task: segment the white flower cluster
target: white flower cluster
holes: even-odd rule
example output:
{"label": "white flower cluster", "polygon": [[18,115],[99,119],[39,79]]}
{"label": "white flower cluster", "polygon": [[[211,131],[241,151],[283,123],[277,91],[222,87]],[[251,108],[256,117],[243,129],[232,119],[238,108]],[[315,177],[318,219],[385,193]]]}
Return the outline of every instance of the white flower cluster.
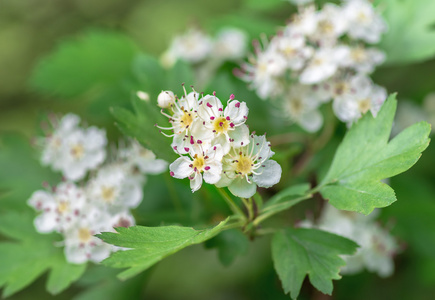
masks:
{"label": "white flower cluster", "polygon": [[324,208],[320,217],[316,224],[309,220],[306,220],[298,224],[302,227],[315,227],[350,239],[354,241],[360,246],[356,254],[349,256],[343,256],[346,262],[346,266],[341,269],[341,274],[352,274],[359,273],[365,268],[371,272],[376,272],[379,276],[384,277],[392,275],[394,271],[394,264],[393,257],[399,248],[394,238],[374,220],[377,215],[376,211],[367,216],[353,212],[339,210],[328,204]]}
{"label": "white flower cluster", "polygon": [[385,54],[377,48],[365,45],[380,42],[381,34],[386,31],[386,25],[369,0],[347,0],[340,6],[330,3],[325,4],[319,11],[312,5],[301,6],[298,14],[294,15],[288,25],[269,41],[263,41],[263,49],[258,41],[255,45],[255,56],[250,57],[249,62],[243,65],[238,75],[255,89],[261,99],[275,99],[287,118],[296,123],[309,132],[315,132],[321,128],[324,119],[318,109],[322,104],[333,100],[333,109],[337,117],[342,121],[351,124],[369,110],[375,117],[387,95],[385,89],[374,84],[368,75],[374,71],[375,67],[385,61]]}
{"label": "white flower cluster", "polygon": [[184,95],[179,99],[170,91],[163,91],[158,98],[158,104],[165,103],[166,112],[162,108],[162,114],[168,117],[171,127],[156,126],[162,130],[169,130],[171,134],[162,133],[173,139],[171,147],[181,156],[170,165],[170,175],[176,178],[189,178],[192,193],[200,188],[203,180],[218,187],[227,187],[235,195],[239,197],[248,198],[255,194],[257,186],[268,188],[279,182],[282,170],[279,164],[275,161],[270,159],[274,153],[270,148],[270,144],[264,136],[258,136],[250,133],[246,122],[249,110],[245,102],[237,101],[232,93],[225,107],[215,94],[211,95],[201,95],[194,91],[188,94],[184,88]]}
{"label": "white flower cluster", "polygon": [[168,50],[162,55],[162,62],[164,66],[170,67],[179,59],[195,64],[201,63],[207,60],[219,61],[236,60],[242,58],[245,54],[247,46],[247,37],[246,33],[236,28],[228,27],[220,30],[214,39],[195,28],[192,28],[182,35],[176,36],[173,40]]}
{"label": "white flower cluster", "polygon": [[[114,246],[106,244],[93,235],[105,231],[113,231],[115,227],[126,227],[134,225],[135,221],[129,210],[139,205],[143,197],[142,187],[146,179],[145,174],[155,174],[160,173],[167,169],[166,161],[158,160],[152,152],[135,143],[130,146],[120,150],[115,161],[96,169],[97,165],[103,162],[105,155],[105,149],[98,146],[106,144],[105,132],[96,128],[85,129],[78,127],[79,119],[76,115],[68,114],[58,121],[49,137],[45,138],[46,143],[43,152],[43,162],[50,162],[60,167],[66,180],[51,189],[39,190],[34,192],[28,201],[29,205],[36,209],[39,213],[35,219],[34,224],[38,232],[43,233],[57,232],[62,234],[65,255],[68,262],[73,263],[83,263],[89,260],[98,262],[108,257],[111,251],[118,250]],[[76,183],[75,179],[84,177],[87,170],[94,171],[86,182]],[[81,151],[80,156],[73,153],[69,156],[64,153],[65,149],[72,151]],[[70,137],[80,135],[79,143],[77,147],[77,140]],[[82,174],[84,175],[71,177],[70,174]],[[76,162],[69,160],[70,156],[75,158]],[[71,169],[77,170],[72,173]]]}

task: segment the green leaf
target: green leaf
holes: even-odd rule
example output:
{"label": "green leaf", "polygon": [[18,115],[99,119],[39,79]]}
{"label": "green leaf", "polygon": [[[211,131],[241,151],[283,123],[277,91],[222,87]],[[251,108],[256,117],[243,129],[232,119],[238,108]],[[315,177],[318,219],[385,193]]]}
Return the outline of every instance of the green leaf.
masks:
{"label": "green leaf", "polygon": [[225,229],[225,225],[229,219],[227,219],[211,229],[197,230],[189,227],[173,226],[154,227],[136,226],[125,228],[121,227],[116,229],[117,233],[106,232],[96,235],[107,243],[120,247],[133,248],[129,250],[114,252],[109,258],[105,259],[102,263],[107,266],[117,268],[130,268],[117,275],[121,279],[127,279],[147,269],[164,258],[188,246],[201,243],[215,236]]}
{"label": "green leaf", "polygon": [[383,12],[383,16],[387,22],[389,27],[388,31],[383,38],[379,46],[387,53],[387,64],[414,63],[420,61],[429,59],[435,56],[435,1],[431,0],[378,0],[379,7]]}
{"label": "green leaf", "polygon": [[389,141],[393,121],[397,103],[394,94],[385,101],[376,119],[369,113],[352,126],[339,146],[335,155],[330,169],[320,185],[320,192],[324,198],[329,199],[331,204],[339,209],[353,211],[368,214],[375,208],[388,206],[396,200],[394,192],[388,185],[380,182],[380,180],[394,176],[407,170],[415,164],[430,142],[428,136],[432,128],[427,122],[420,122],[409,127]]}
{"label": "green leaf", "polygon": [[136,49],[132,42],[124,35],[116,32],[104,31],[91,31],[81,35],[76,38],[66,40],[59,44],[56,50],[39,63],[33,73],[31,79],[31,85],[41,92],[50,93],[65,97],[72,97],[83,93],[96,86],[109,86],[116,83],[126,76],[130,71],[131,62],[135,55]]}
{"label": "green leaf", "polygon": [[205,246],[208,248],[216,248],[218,251],[218,256],[220,261],[224,266],[228,266],[232,264],[236,257],[240,255],[244,255],[248,252],[249,241],[246,235],[241,232],[242,231],[235,229],[224,231],[218,235],[210,240],[206,241]]}
{"label": "green leaf", "polygon": [[319,230],[302,228],[294,229],[289,228],[275,233],[272,242],[272,257],[276,271],[281,281],[285,293],[289,293],[294,300],[298,297],[302,284],[306,275],[308,275],[311,284],[320,291],[326,294],[331,294],[333,289],[332,279],[341,279],[339,273],[340,267],[345,265],[344,260],[338,255],[349,255],[353,254],[358,246],[356,243],[343,237]]}
{"label": "green leaf", "polygon": [[26,138],[20,135],[7,133],[0,136],[0,164],[1,168],[0,177],[0,204],[0,212],[11,209],[16,210],[28,209],[26,202],[34,191],[41,188],[43,181],[50,183],[56,183],[60,181],[62,175],[53,173],[49,168],[42,167],[37,157],[35,157],[34,149],[31,148],[30,143]]}
{"label": "green leaf", "polygon": [[4,241],[0,243],[0,287],[4,287],[3,296],[7,297],[21,290],[31,283],[48,270],[50,270],[46,287],[48,292],[54,294],[58,294],[79,278],[84,272],[86,268],[86,264],[76,265],[68,264],[65,259],[63,249],[54,245],[59,241],[59,235],[55,234],[44,235],[37,233],[33,227],[33,222],[34,214],[30,212],[10,212],[0,215],[0,233],[15,240],[16,241]]}
{"label": "green leaf", "polygon": [[161,115],[157,106],[153,103],[139,99],[136,95],[132,95],[132,105],[134,109],[134,113],[124,108],[118,107],[112,108],[112,113],[117,121],[116,125],[124,134],[134,138],[144,146],[152,151],[160,158],[170,161],[175,160],[176,155],[170,146],[171,139],[163,136],[155,126],[155,124],[167,124],[167,120]]}

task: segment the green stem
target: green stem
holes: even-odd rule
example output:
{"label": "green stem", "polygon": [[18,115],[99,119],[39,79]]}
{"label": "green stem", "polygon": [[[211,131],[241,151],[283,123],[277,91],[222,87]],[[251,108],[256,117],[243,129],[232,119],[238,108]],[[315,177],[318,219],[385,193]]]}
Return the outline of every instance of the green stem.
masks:
{"label": "green stem", "polygon": [[253,221],[253,226],[257,226],[262,222],[272,216],[282,211],[286,210],[296,204],[304,200],[312,198],[312,194],[309,194],[302,197],[294,199],[281,203],[275,205],[270,207]]}
{"label": "green stem", "polygon": [[238,207],[227,193],[221,188],[217,188],[218,191],[234,213],[238,216],[244,220],[246,220],[246,217],[242,210]]}

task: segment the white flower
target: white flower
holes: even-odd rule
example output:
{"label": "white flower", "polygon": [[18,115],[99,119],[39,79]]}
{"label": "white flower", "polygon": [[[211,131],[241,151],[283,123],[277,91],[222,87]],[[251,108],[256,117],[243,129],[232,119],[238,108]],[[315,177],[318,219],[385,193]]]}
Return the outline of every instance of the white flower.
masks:
{"label": "white flower", "polygon": [[342,97],[335,98],[333,104],[333,108],[336,115],[339,119],[350,124],[360,118],[364,114],[370,111],[375,118],[376,116],[387,97],[387,93],[384,88],[373,84],[369,78],[365,76],[359,75],[354,77],[350,80],[351,92]]}
{"label": "white flower", "polygon": [[54,126],[54,130],[51,134],[44,138],[44,146],[41,158],[41,163],[44,165],[51,165],[55,170],[59,170],[63,163],[63,146],[64,146],[66,137],[72,132],[78,129],[78,125],[80,122],[79,116],[69,113],[63,117],[57,124],[51,124]]}
{"label": "white flower", "polygon": [[310,5],[299,9],[299,13],[292,15],[291,19],[291,23],[287,26],[285,30],[293,33],[297,33],[305,36],[309,36],[313,34],[317,27],[317,20],[318,20],[315,5]]}
{"label": "white flower", "polygon": [[75,181],[83,178],[88,170],[92,170],[101,164],[105,160],[106,154],[105,147],[107,143],[106,135],[105,131],[94,127],[90,127],[86,129],[79,129],[68,135],[65,141],[63,149],[63,154],[61,170],[64,176],[69,180]]}
{"label": "white flower", "polygon": [[221,180],[215,186],[222,187],[228,186],[228,189],[236,196],[246,198],[253,196],[256,192],[257,185],[266,188],[270,187],[278,183],[281,177],[282,170],[278,162],[269,159],[274,153],[270,148],[270,143],[266,141],[265,136],[261,136],[251,135],[249,144],[243,147],[234,148],[222,159],[223,168],[223,172]]}
{"label": "white flower", "polygon": [[223,154],[222,147],[219,145],[214,145],[210,147],[204,147],[199,143],[192,140],[192,144],[190,148],[189,157],[185,156],[181,156],[170,165],[170,175],[176,178],[181,179],[188,177],[190,181],[190,186],[193,193],[200,188],[202,184],[202,179],[209,184],[215,184],[221,179],[222,166],[221,162]]}
{"label": "white flower", "polygon": [[158,96],[157,102],[158,100],[158,106],[162,108],[168,108],[173,104],[175,103],[175,96],[173,92],[171,91],[162,91]]}
{"label": "white flower", "polygon": [[349,21],[348,34],[352,39],[360,39],[365,41],[368,43],[378,43],[380,40],[381,34],[387,30],[387,26],[385,22],[379,14],[375,10],[373,6],[369,1],[365,0],[351,0],[346,3],[343,9],[344,16]]}
{"label": "white flower", "polygon": [[248,38],[246,33],[240,29],[234,28],[224,28],[217,33],[216,40],[213,47],[213,51],[214,57],[224,60],[233,60],[241,58],[244,56],[246,51]]}
{"label": "white flower", "polygon": [[377,48],[365,48],[361,46],[353,47],[341,46],[345,48],[346,54],[343,59],[340,63],[341,66],[351,68],[360,73],[368,74],[373,72],[376,66],[382,64],[385,60],[385,53]]}
{"label": "white flower", "polygon": [[164,65],[169,67],[173,65],[178,59],[184,60],[191,63],[198,63],[204,60],[211,53],[213,45],[211,38],[200,31],[192,28],[184,34],[174,38],[168,50],[164,54],[162,59]]}
{"label": "white flower", "polygon": [[320,129],[323,123],[323,116],[317,109],[321,103],[311,88],[313,87],[295,84],[290,87],[288,92],[283,97],[282,106],[283,110],[282,113],[293,122],[295,122],[308,132],[315,132]]}
{"label": "white flower", "polygon": [[34,192],[28,202],[28,204],[41,212],[34,220],[34,224],[38,232],[42,233],[57,232],[62,232],[65,230],[74,226],[76,221],[81,217],[84,212],[87,199],[84,191],[80,188],[70,182],[61,183],[54,188],[52,193],[40,190]]}
{"label": "white flower", "polygon": [[323,46],[332,47],[336,42],[339,37],[344,34],[347,29],[348,25],[346,18],[343,17],[343,11],[341,7],[331,3],[326,3],[321,10],[317,12],[317,28],[308,38]]}
{"label": "white flower", "polygon": [[125,160],[126,164],[130,166],[131,169],[137,168],[143,174],[153,174],[151,175],[159,174],[167,170],[168,166],[167,162],[161,159],[157,159],[155,154],[150,150],[145,148],[135,141],[132,141],[131,145],[127,149],[121,150],[120,156]]}
{"label": "white flower", "polygon": [[173,137],[172,148],[178,153],[185,154],[189,152],[190,133],[192,124],[197,117],[198,103],[199,93],[194,91],[188,94],[183,85],[184,93],[182,98],[174,102],[170,107],[172,115],[165,113],[162,108],[161,113],[168,118],[172,126],[168,127],[156,126],[162,130],[170,130],[172,134],[161,133],[168,137]]}
{"label": "white flower", "polygon": [[245,124],[248,114],[248,108],[245,102],[239,102],[238,100],[234,100],[234,95],[231,95],[229,100],[225,109],[223,109],[223,106],[220,100],[214,95],[206,95],[201,99],[197,113],[198,118],[193,122],[191,132],[195,139],[202,142],[206,140],[211,140],[213,144],[221,144],[224,153],[228,153],[231,145],[241,146],[245,144],[249,143],[249,130]]}
{"label": "white flower", "polygon": [[277,45],[277,49],[283,56],[286,60],[287,67],[292,70],[300,70],[305,64],[307,59],[311,57],[314,51],[312,47],[305,45],[305,39],[302,35],[298,34],[287,34],[289,35],[277,36],[273,40]]}
{"label": "white flower", "polygon": [[258,96],[262,99],[272,98],[277,95],[279,95],[282,89],[281,78],[285,73],[287,69],[287,62],[284,56],[278,51],[276,42],[272,41],[272,46],[268,47],[265,51],[261,51],[259,44],[255,43],[256,51],[256,59],[254,56],[250,57],[250,63],[242,65],[242,71],[237,75],[243,80],[250,83],[250,88],[255,89]]}
{"label": "white flower", "polygon": [[320,48],[313,56],[306,67],[300,75],[299,79],[300,83],[305,84],[314,84],[319,83],[324,80],[329,78],[336,73],[339,63],[345,55],[344,51],[340,48]]}
{"label": "white flower", "polygon": [[78,264],[84,263],[88,261],[99,262],[108,257],[113,249],[113,246],[105,243],[93,235],[106,231],[114,231],[111,223],[112,217],[108,214],[93,207],[88,210],[86,217],[82,218],[75,226],[64,232],[64,242],[65,246],[64,251],[67,261],[71,263]]}
{"label": "white flower", "polygon": [[134,208],[138,206],[142,200],[143,196],[142,187],[143,182],[135,177],[129,175],[124,165],[120,164],[113,164],[104,167],[99,170],[95,178],[93,178],[89,181],[87,189],[88,196],[92,204],[112,212],[117,211],[121,208]]}

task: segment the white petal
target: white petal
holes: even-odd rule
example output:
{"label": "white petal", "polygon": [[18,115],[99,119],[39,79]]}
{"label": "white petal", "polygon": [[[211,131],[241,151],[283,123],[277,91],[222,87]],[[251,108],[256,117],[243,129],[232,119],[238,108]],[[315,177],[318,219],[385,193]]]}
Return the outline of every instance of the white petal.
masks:
{"label": "white petal", "polygon": [[58,225],[56,221],[56,214],[53,210],[52,212],[46,212],[39,215],[34,219],[34,224],[38,232],[43,233],[48,233],[53,231],[57,229]]}
{"label": "white petal", "polygon": [[202,119],[198,118],[192,124],[191,129],[191,133],[195,140],[208,140],[213,138],[214,134],[212,129],[207,127],[204,125],[204,121]]}
{"label": "white petal", "polygon": [[235,178],[231,178],[224,173],[223,172],[220,179],[216,184],[215,182],[216,187],[220,188],[229,186],[232,182],[234,179]]}
{"label": "white petal", "polygon": [[229,137],[234,140],[232,143],[234,148],[235,147],[241,147],[246,145],[249,144],[249,131],[248,127],[244,124],[235,128],[235,130],[231,131],[228,132]]}
{"label": "white petal", "polygon": [[171,172],[171,175],[176,178],[181,179],[185,178],[192,174],[193,170],[190,166],[192,162],[189,159],[185,157],[180,157],[172,163],[169,167]]}
{"label": "white petal", "polygon": [[[254,135],[254,137],[251,141],[253,147],[254,147],[253,151],[253,155],[259,154],[258,155],[258,160],[265,160],[269,158],[275,154],[272,150],[271,152],[270,144],[271,143],[267,142],[265,135],[261,136]],[[251,149],[251,146],[248,148]]]}
{"label": "white petal", "polygon": [[221,134],[212,140],[212,145],[220,145],[223,154],[227,154],[230,150],[231,148],[231,144],[228,139],[225,135]]}
{"label": "white petal", "polygon": [[243,123],[247,117],[248,115],[249,110],[245,102],[240,102],[236,100],[232,100],[225,109],[224,114],[224,116],[229,116],[232,122],[235,124]]}
{"label": "white petal", "polygon": [[86,253],[86,248],[81,248],[75,245],[66,245],[64,251],[66,259],[69,263],[77,264],[81,264],[87,262],[88,260]]}
{"label": "white petal", "polygon": [[253,196],[256,192],[256,188],[257,186],[254,182],[248,183],[246,179],[243,177],[237,177],[237,178],[233,180],[231,184],[227,187],[233,195],[244,198],[248,198]]}
{"label": "white petal", "polygon": [[204,171],[203,178],[204,176],[204,181],[210,184],[214,184],[218,182],[221,178],[222,169],[222,165],[220,161],[212,161],[211,163],[207,164],[208,165],[205,167],[209,167],[209,169]]}
{"label": "white petal", "polygon": [[175,135],[172,144],[171,142],[171,146],[177,154],[186,154],[189,152],[190,146],[190,142],[189,144],[190,139],[189,135],[187,138],[184,133],[183,131],[183,133]]}
{"label": "white petal", "polygon": [[323,117],[321,113],[317,110],[311,110],[313,111],[308,111],[303,114],[300,118],[298,122],[299,125],[307,131],[310,132],[315,132],[319,130],[323,124]]}
{"label": "white petal", "polygon": [[98,263],[110,256],[111,250],[111,249],[110,245],[105,244],[101,244],[101,245],[94,246],[91,250],[91,253],[90,260],[94,262]]}
{"label": "white petal", "polygon": [[207,95],[202,98],[201,99],[200,103],[202,102],[198,109],[198,115],[202,120],[206,122],[210,120],[210,117],[218,117],[223,113],[221,113],[223,110],[223,106],[221,102],[217,97],[211,95]]}
{"label": "white petal", "polygon": [[162,173],[163,172],[168,169],[168,162],[165,161],[161,159],[157,159],[153,160],[147,160],[149,161],[139,160],[138,159],[137,164],[141,172],[148,174],[153,174],[153,175]]}
{"label": "white petal", "polygon": [[280,181],[282,172],[281,166],[275,161],[273,160],[269,160],[263,163],[264,167],[260,167],[260,168],[256,170],[261,172],[260,176],[254,174],[253,179],[254,182],[258,184],[258,186],[266,188],[270,187],[276,184]]}
{"label": "white petal", "polygon": [[199,173],[195,173],[195,174],[194,178],[190,180],[190,185],[192,192],[194,192],[198,190],[201,187],[202,183],[202,175]]}

